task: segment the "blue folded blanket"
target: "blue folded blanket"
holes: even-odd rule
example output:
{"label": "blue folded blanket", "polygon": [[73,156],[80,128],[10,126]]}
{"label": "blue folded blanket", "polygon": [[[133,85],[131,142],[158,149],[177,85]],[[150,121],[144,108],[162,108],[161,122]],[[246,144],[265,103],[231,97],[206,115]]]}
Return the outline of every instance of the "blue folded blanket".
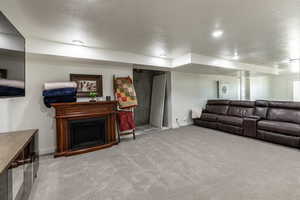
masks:
{"label": "blue folded blanket", "polygon": [[25,89],[23,88],[18,88],[6,86],[0,86],[0,96],[24,96],[25,94]]}
{"label": "blue folded blanket", "polygon": [[51,97],[68,96],[76,96],[77,90],[76,88],[61,88],[63,89],[59,89],[45,90],[43,92],[43,96],[46,97]]}
{"label": "blue folded blanket", "polygon": [[76,96],[63,96],[59,97],[44,97],[44,103],[46,106],[46,107],[50,108],[52,103],[61,103],[76,102]]}

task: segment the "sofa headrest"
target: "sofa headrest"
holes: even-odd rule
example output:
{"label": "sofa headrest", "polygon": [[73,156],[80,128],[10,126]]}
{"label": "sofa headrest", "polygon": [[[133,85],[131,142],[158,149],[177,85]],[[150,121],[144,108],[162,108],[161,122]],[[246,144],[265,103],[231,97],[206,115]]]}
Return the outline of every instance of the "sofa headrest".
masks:
{"label": "sofa headrest", "polygon": [[269,103],[269,107],[275,108],[279,108],[292,109],[300,110],[300,102],[296,102],[280,101],[270,101]]}
{"label": "sofa headrest", "polygon": [[255,106],[260,107],[268,107],[269,103],[268,101],[264,100],[259,100],[255,101]]}
{"label": "sofa headrest", "polygon": [[255,106],[255,102],[253,101],[231,101],[230,104],[230,106],[243,107],[253,107]]}
{"label": "sofa headrest", "polygon": [[229,105],[230,101],[231,100],[226,100],[217,99],[213,100],[209,100],[207,101],[207,105]]}

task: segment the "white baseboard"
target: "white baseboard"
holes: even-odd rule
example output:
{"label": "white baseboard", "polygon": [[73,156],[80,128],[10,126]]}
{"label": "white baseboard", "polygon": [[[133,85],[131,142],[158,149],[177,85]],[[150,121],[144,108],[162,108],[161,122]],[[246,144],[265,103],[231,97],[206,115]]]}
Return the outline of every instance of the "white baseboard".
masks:
{"label": "white baseboard", "polygon": [[39,155],[42,155],[40,156],[45,155],[54,154],[55,150],[55,148],[51,148],[47,149],[40,149],[39,151]]}
{"label": "white baseboard", "polygon": [[182,127],[189,126],[195,124],[192,122],[188,122],[179,124],[177,123],[172,125],[174,126],[172,128],[174,129]]}

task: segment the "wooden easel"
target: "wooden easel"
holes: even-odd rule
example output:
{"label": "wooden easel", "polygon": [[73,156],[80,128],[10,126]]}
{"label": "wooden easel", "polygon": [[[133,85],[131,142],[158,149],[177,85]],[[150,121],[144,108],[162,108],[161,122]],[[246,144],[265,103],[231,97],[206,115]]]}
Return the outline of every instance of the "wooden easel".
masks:
{"label": "wooden easel", "polygon": [[[128,131],[121,132],[120,130],[119,123],[120,120],[117,114],[117,125],[118,139],[118,143],[120,143],[121,137],[121,136],[132,135],[133,135],[133,136],[134,141],[136,137],[135,133],[135,129]],[[118,111],[132,112],[134,116],[134,108],[122,109],[118,106],[120,105],[118,103],[117,110]],[[115,86],[116,77],[117,76],[113,75],[113,79],[114,93],[116,100],[117,98],[115,94],[116,94],[116,84]],[[118,78],[122,78],[124,77],[120,77]],[[130,76],[127,77],[130,78]]]}

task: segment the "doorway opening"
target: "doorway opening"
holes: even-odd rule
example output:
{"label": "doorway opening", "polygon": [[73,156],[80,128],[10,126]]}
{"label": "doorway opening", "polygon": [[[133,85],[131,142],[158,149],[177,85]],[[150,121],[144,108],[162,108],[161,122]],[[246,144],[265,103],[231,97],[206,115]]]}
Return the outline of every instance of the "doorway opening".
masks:
{"label": "doorway opening", "polygon": [[142,132],[149,131],[155,129],[159,129],[168,128],[170,123],[169,117],[170,105],[170,76],[169,72],[153,70],[139,69],[133,69],[133,81],[134,83],[139,105],[135,109],[135,121],[137,126],[137,130]]}

